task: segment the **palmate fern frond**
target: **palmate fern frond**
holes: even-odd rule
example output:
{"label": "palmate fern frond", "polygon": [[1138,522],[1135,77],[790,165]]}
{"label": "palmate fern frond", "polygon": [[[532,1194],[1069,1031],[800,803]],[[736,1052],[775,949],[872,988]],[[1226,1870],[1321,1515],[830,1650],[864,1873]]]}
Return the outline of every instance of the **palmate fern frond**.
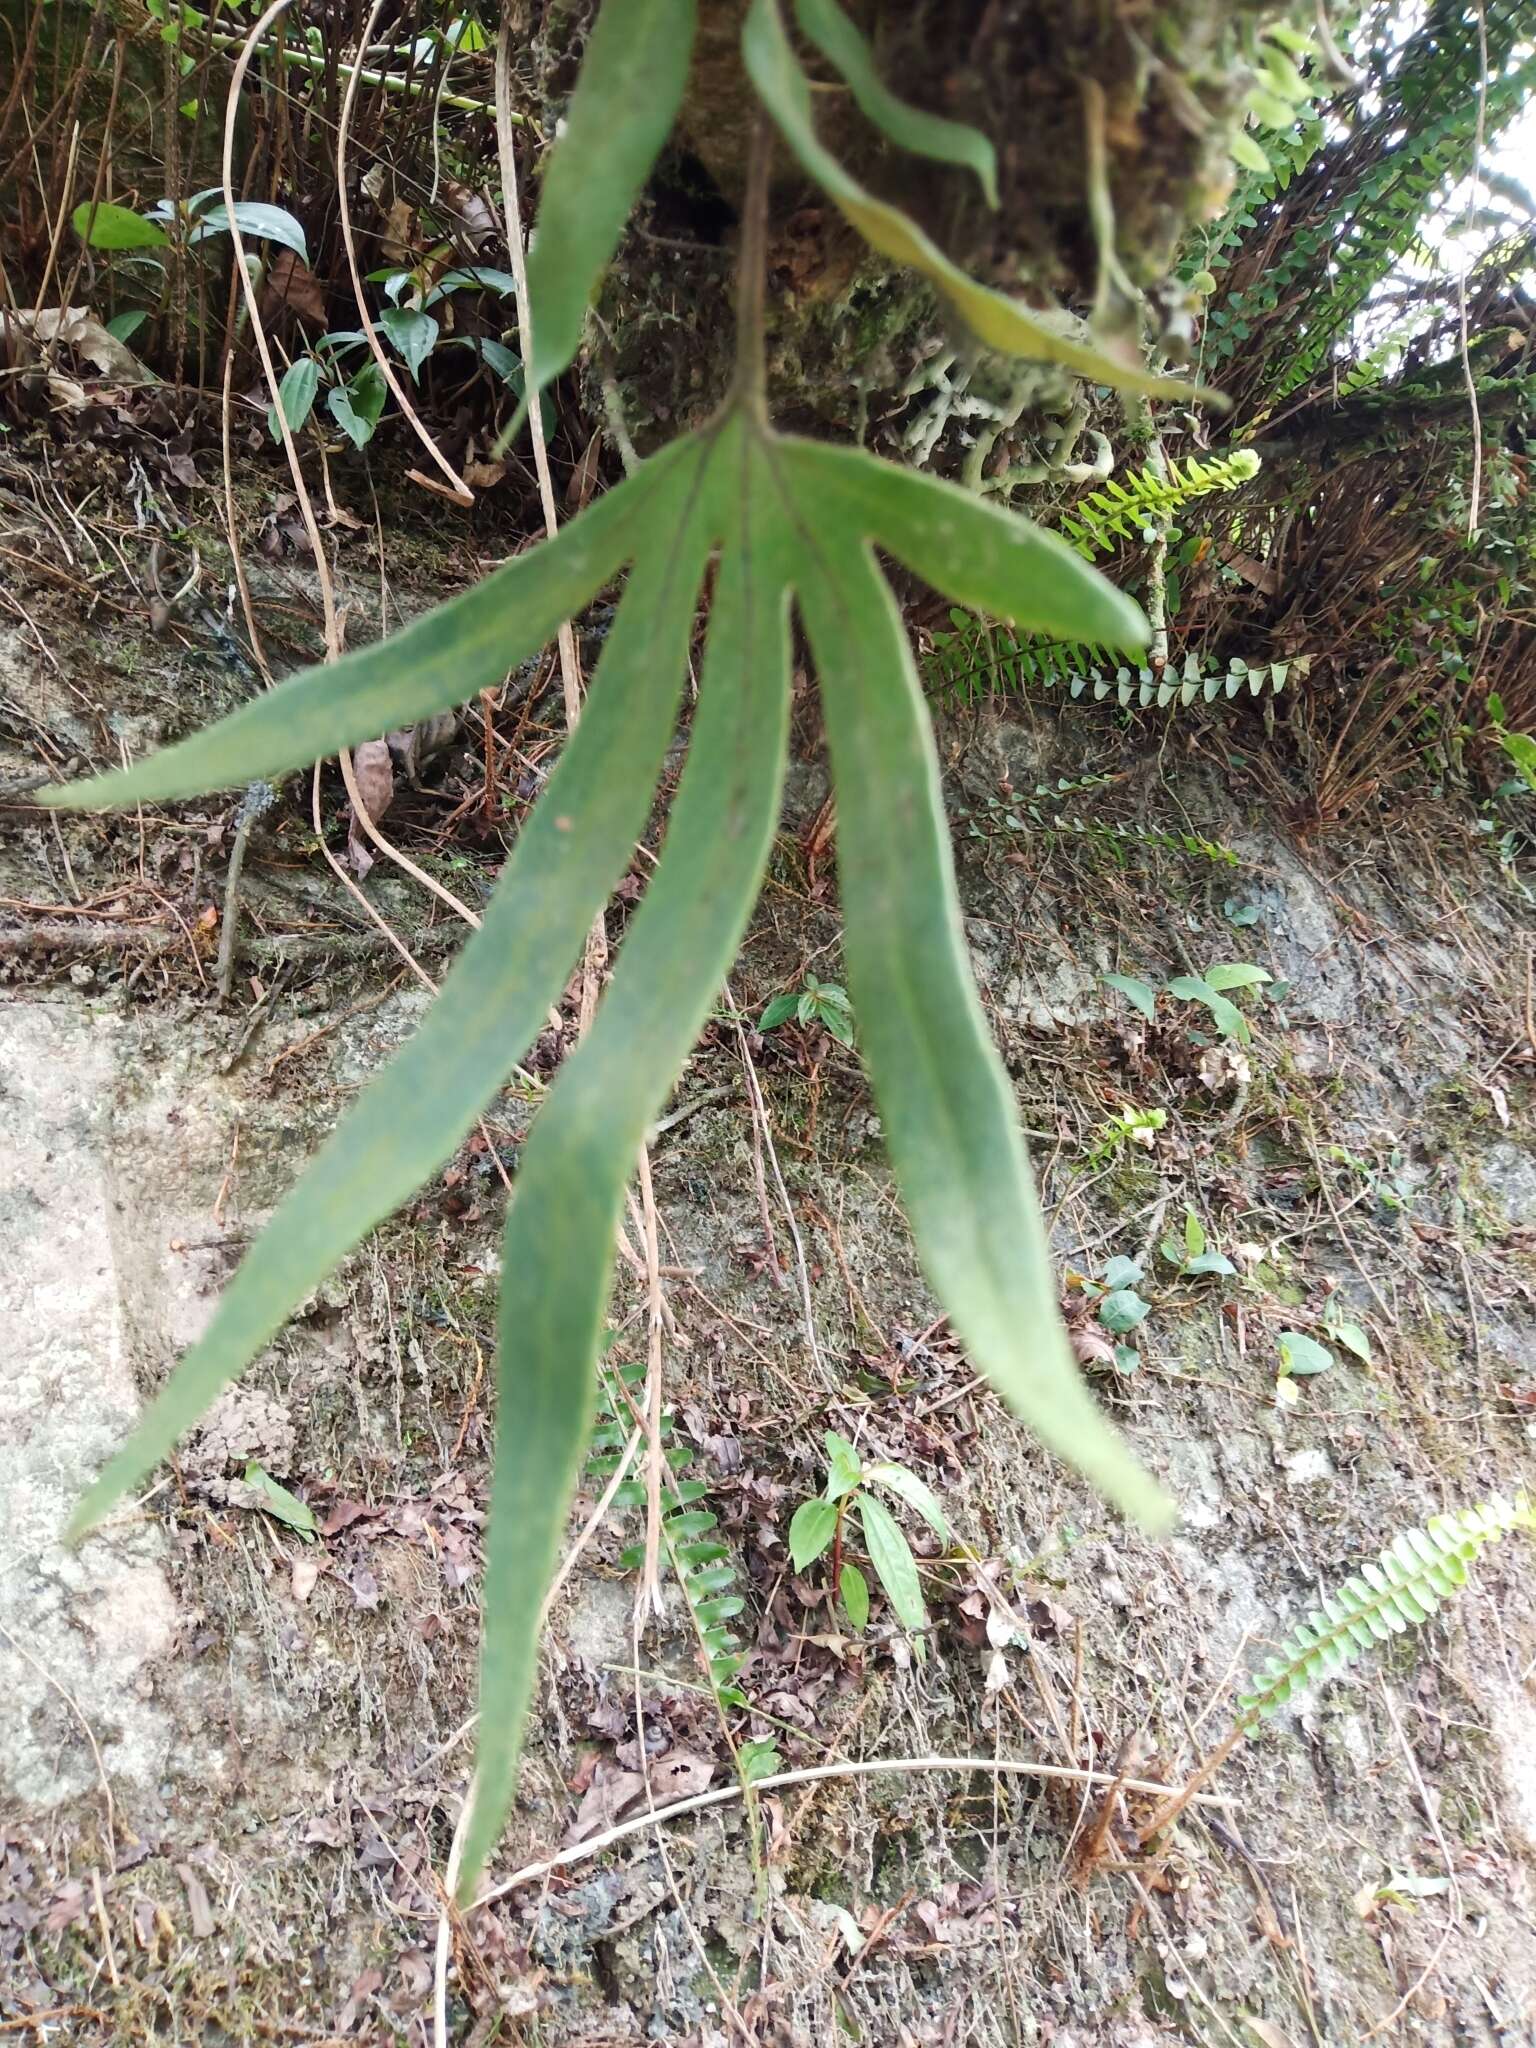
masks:
{"label": "palmate fern frond", "polygon": [[1076,503],[1060,520],[1059,531],[1077,552],[1091,561],[1096,553],[1112,553],[1118,541],[1145,538],[1149,527],[1166,520],[1192,500],[1218,490],[1232,491],[1257,476],[1261,459],[1252,448],[1204,461],[1192,456],[1181,465],[1171,460],[1164,471],[1148,468],[1131,472],[1123,482],[1114,478]]}
{"label": "palmate fern frond", "polygon": [[1255,1675],[1253,1688],[1238,1701],[1238,1723],[1253,1733],[1298,1691],[1345,1668],[1372,1646],[1427,1622],[1443,1600],[1453,1597],[1467,1583],[1468,1567],[1485,1545],[1519,1528],[1536,1532],[1536,1514],[1523,1496],[1512,1506],[1499,1499],[1431,1518],[1425,1526],[1404,1531],[1309,1613],[1308,1618]]}

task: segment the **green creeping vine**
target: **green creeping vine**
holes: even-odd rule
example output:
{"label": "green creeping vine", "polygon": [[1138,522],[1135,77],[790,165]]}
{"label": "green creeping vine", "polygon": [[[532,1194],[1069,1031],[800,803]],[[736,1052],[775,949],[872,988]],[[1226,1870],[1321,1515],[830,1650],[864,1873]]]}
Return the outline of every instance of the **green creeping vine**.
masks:
{"label": "green creeping vine", "polygon": [[[1071,1361],[1011,1088],[989,1039],[970,973],[931,731],[897,606],[874,556],[877,547],[961,604],[1045,634],[1135,650],[1148,636],[1141,612],[1057,538],[958,489],[844,448],[778,435],[766,418],[761,334],[766,148],[757,149],[743,238],[737,387],[716,417],[655,456],[557,535],[384,642],[300,674],[206,730],[129,769],[46,794],[48,803],[94,808],[171,799],[274,777],[465,701],[537,651],[627,565],[628,579],[581,719],[433,1009],[325,1144],[235,1274],[214,1317],[76,1512],[77,1534],[138,1483],[337,1263],[448,1158],[541,1029],[645,823],[679,711],[695,608],[712,559],[716,562],[697,710],[661,856],[589,1033],[556,1077],[527,1143],[505,1229],[499,1314],[498,1429],[489,1518],[478,1756],[460,1880],[467,1899],[508,1810],[537,1662],[537,1620],[590,1429],[597,1357],[624,1186],[645,1135],[680,1070],[745,932],[776,826],[788,740],[791,603],[799,608],[820,677],[837,797],[847,968],[862,1050],[925,1271],[978,1366],[1036,1433],[1123,1508],[1160,1525],[1167,1505],[1097,1409]],[[560,373],[580,334],[571,311],[609,257],[681,95],[694,24],[693,0],[606,0],[544,188],[534,271],[545,338],[532,352],[531,391]],[[1131,389],[1166,389],[956,273],[902,216],[870,199],[816,143],[806,84],[772,0],[752,0],[743,50],[759,94],[801,162],[877,246],[924,267],[992,346],[1049,357]]]}
{"label": "green creeping vine", "polygon": [[1523,1498],[1512,1506],[1499,1500],[1433,1517],[1424,1527],[1407,1530],[1310,1612],[1308,1619],[1256,1673],[1251,1690],[1238,1701],[1238,1726],[1253,1733],[1298,1691],[1321,1678],[1334,1675],[1374,1645],[1427,1622],[1443,1600],[1454,1596],[1467,1583],[1467,1568],[1486,1544],[1520,1528],[1536,1533],[1536,1515]]}

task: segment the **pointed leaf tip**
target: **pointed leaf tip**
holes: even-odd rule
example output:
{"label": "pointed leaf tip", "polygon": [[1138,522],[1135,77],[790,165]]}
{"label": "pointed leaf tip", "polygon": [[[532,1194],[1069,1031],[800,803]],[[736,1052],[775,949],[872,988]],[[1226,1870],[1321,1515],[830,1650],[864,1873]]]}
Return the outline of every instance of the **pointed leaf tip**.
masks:
{"label": "pointed leaf tip", "polygon": [[589,301],[620,240],[627,219],[673,126],[688,75],[696,22],[695,0],[609,0],[597,12],[565,123],[545,171],[527,270],[533,329],[530,395],[537,394],[572,361],[579,347]]}
{"label": "pointed leaf tip", "polygon": [[302,671],[227,716],[128,768],[38,792],[35,801],[58,809],[99,810],[189,796],[279,776],[462,703],[538,650],[632,558],[653,521],[655,496],[681,469],[692,470],[704,447],[698,437],[685,437],[643,465],[633,476],[599,498],[550,541],[541,543],[383,641]]}
{"label": "pointed leaf tip", "polygon": [[1172,1508],[1098,1408],[1072,1362],[1060,1320],[1048,1240],[1027,1164],[1011,1087],[988,1036],[968,961],[932,733],[898,612],[866,544],[828,540],[824,515],[815,570],[800,577],[800,595],[821,684],[839,814],[839,867],[850,987],[862,1026],[862,1045],[920,1257],[931,1283],[977,1363],[1024,1422],[1119,1506],[1153,1529],[1168,1525]]}
{"label": "pointed leaf tip", "polygon": [[[523,1727],[537,1667],[537,1622],[584,1441],[623,1189],[647,1130],[686,1058],[744,934],[772,843],[787,752],[790,682],[787,588],[797,539],[773,512],[755,441],[733,420],[715,438],[699,521],[706,538],[722,540],[692,736],[657,867],[624,940],[614,974],[587,1037],[561,1070],[526,1147],[504,1240],[499,1356],[500,1413],[517,1421],[499,1433],[493,1479],[475,1804],[465,1839],[461,1883],[465,1893],[494,1845],[514,1788]],[[654,654],[681,685],[690,615],[679,613],[671,643]],[[700,1510],[671,1522],[678,1533],[702,1533],[715,1519]]]}
{"label": "pointed leaf tip", "polygon": [[973,127],[917,109],[893,94],[880,77],[865,37],[834,0],[794,0],[799,27],[843,77],[862,113],[897,145],[912,153],[972,170],[991,209],[999,205],[996,151],[989,139]]}
{"label": "pointed leaf tip", "polygon": [[1154,397],[1222,402],[1204,388],[1157,376],[1072,335],[1066,315],[1056,320],[974,280],[957,267],[904,212],[873,197],[817,139],[809,83],[796,57],[775,0],[752,0],[742,35],[743,59],[756,90],[795,156],[872,248],[929,278],[980,341],[1005,355],[1060,363],[1092,381]]}
{"label": "pointed leaf tip", "polygon": [[875,541],[928,583],[956,601],[1033,631],[1068,640],[1136,651],[1148,643],[1151,632],[1141,607],[1058,537],[958,486],[899,466],[857,449],[788,437],[776,445],[781,462],[794,473],[793,486],[824,520],[834,518],[844,533]]}

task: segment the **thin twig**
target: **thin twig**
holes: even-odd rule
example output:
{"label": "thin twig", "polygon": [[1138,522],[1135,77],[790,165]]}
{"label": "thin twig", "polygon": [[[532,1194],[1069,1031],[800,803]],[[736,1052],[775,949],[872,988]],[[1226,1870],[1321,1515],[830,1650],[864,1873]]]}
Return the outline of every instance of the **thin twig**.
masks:
{"label": "thin twig", "polygon": [[[511,15],[504,12],[498,35],[495,60],[496,130],[508,253],[514,281],[520,355],[523,365],[533,457],[547,538],[554,539],[558,529],[558,516],[543,424],[542,393],[533,385],[534,335],[512,129],[515,117],[511,105]],[[578,1035],[583,1037],[591,1022],[608,951],[603,913],[600,909],[585,947],[578,1007]],[[579,719],[582,693],[579,659],[573,626],[568,619],[561,623],[557,637],[567,731],[573,731]]]}
{"label": "thin twig", "polygon": [[[973,1771],[1099,1786],[1119,1785],[1121,1790],[1153,1795],[1175,1795],[1175,1788],[1162,1783],[1029,1760],[976,1756],[927,1756],[811,1766],[758,1779],[751,1789],[760,1794],[821,1780],[889,1774],[908,1775],[938,1771]],[[740,1784],[701,1793],[616,1825],[596,1836],[526,1867],[482,1893],[473,1905],[482,1906],[558,1869],[586,1860],[632,1835],[745,1796]],[[1191,1794],[1201,1804],[1228,1806],[1231,1802],[1221,1795]]]}
{"label": "thin twig", "polygon": [[1435,1839],[1448,1880],[1451,1911],[1433,1953],[1408,1989],[1389,2013],[1362,2036],[1362,2041],[1369,2041],[1393,2026],[1435,1971],[1452,1933],[1462,1916],[1462,1896],[1457,1871],[1437,1817],[1436,1810],[1398,1716],[1392,1694],[1383,1680],[1381,1690],[1393,1731],[1402,1750],[1424,1814]]}
{"label": "thin twig", "polygon": [[443,1881],[434,1958],[433,2048],[448,2048],[447,2015],[447,1976],[452,1944],[452,1933],[457,1911],[454,1901],[468,1820],[475,1803],[475,1779],[472,1774],[454,1829]]}
{"label": "thin twig", "polygon": [[[587,1521],[568,1552],[545,1595],[537,1627],[541,1633],[557,1597],[607,1513],[620,1486],[624,1481],[642,1442],[643,1430],[637,1426],[632,1432],[617,1465]],[[445,1756],[473,1731],[480,1716],[477,1709],[441,1744],[407,1775],[407,1783],[412,1781]]]}
{"label": "thin twig", "polygon": [[[1469,240],[1467,251],[1458,273],[1457,288],[1460,353],[1472,427],[1472,467],[1468,511],[1468,539],[1473,540],[1478,532],[1482,473],[1482,432],[1479,400],[1470,358],[1467,291],[1468,275],[1474,259]],[[1479,75],[1473,159],[1464,225],[1469,231],[1477,203],[1485,139],[1488,77],[1488,46],[1484,0],[1475,0],[1479,58]]]}
{"label": "thin twig", "polygon": [[1138,1843],[1145,1844],[1174,1821],[1187,1805],[1199,1797],[1199,1789],[1213,1777],[1232,1752],[1248,1736],[1248,1724],[1239,1721],[1232,1728],[1206,1760],[1174,1795],[1166,1801],[1139,1830]]}
{"label": "thin twig", "polygon": [[109,1980],[114,1989],[120,1988],[121,1984],[99,1870],[93,1867],[91,1873],[91,1880],[94,1910],[102,1941],[103,1949]]}
{"label": "thin twig", "polygon": [[[658,1832],[655,1844],[673,1906],[715,1991],[722,2013],[744,2041],[752,2040],[720,1978],[683,1899],[663,1836]],[[643,1602],[637,1599],[632,1620],[631,1645],[632,1654],[631,1673],[635,1712],[636,1746],[646,1804],[654,1809],[644,1711],[644,1699],[640,1644],[643,1622]],[[660,1445],[656,1443],[654,1465],[659,1471]]]}
{"label": "thin twig", "polygon": [[227,1002],[231,996],[236,965],[236,943],[239,914],[238,903],[240,881],[249,837],[255,823],[275,799],[269,784],[258,782],[249,787],[239,810],[226,876],[216,973],[216,990],[220,1001]]}
{"label": "thin twig", "polygon": [[735,1021],[742,1060],[755,1115],[759,1120],[774,1179],[794,1248],[807,1338],[813,1360],[824,1383],[835,1389],[837,1384],[827,1367],[821,1352],[816,1330],[815,1312],[803,1242],[781,1169],[765,1104],[747,1045],[743,1020],[728,985],[724,991],[726,1003]]}
{"label": "thin twig", "polygon": [[115,1867],[116,1854],[115,1837],[116,1829],[114,1803],[101,1752],[91,1725],[77,1699],[14,1635],[4,1623],[0,1623],[0,1630],[13,1649],[67,1704],[81,1725],[91,1748],[104,1801],[107,1829],[106,1852]]}
{"label": "thin twig", "polygon": [[643,1568],[636,1603],[637,1619],[648,1608],[659,1617],[663,1611],[659,1574],[662,1510],[661,1490],[663,1457],[661,1434],[663,1367],[663,1323],[657,1219],[648,1148],[642,1144],[638,1157],[638,1169],[647,1291],[646,1470],[646,1524]]}

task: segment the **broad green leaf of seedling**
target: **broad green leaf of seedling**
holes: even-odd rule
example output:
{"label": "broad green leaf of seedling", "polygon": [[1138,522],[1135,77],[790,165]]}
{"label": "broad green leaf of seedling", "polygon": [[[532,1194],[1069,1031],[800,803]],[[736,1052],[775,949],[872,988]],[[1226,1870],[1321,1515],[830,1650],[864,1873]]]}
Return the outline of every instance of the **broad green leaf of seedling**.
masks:
{"label": "broad green leaf of seedling", "polygon": [[270,1476],[257,1461],[249,1461],[244,1474],[244,1483],[257,1495],[261,1507],[275,1518],[293,1529],[308,1543],[316,1540],[318,1533],[317,1519],[308,1505]]}
{"label": "broad green leaf of seedling", "polygon": [[119,205],[86,201],[77,206],[71,214],[71,224],[77,236],[90,247],[110,252],[167,247],[170,239],[159,224]]}
{"label": "broad green leaf of seedling", "polygon": [[1114,973],[1106,973],[1101,977],[1105,984],[1120,992],[1149,1023],[1155,1020],[1156,992],[1152,986],[1136,977]]}
{"label": "broad green leaf of seedling", "polygon": [[823,1498],[816,1498],[802,1503],[792,1518],[789,1533],[791,1559],[796,1571],[802,1571],[830,1547],[837,1525],[837,1508],[833,1501]]}
{"label": "broad green leaf of seedling", "polygon": [[835,1502],[858,1486],[864,1476],[862,1462],[855,1447],[837,1432],[828,1430],[823,1434],[828,1460],[828,1470],[824,1498],[830,1502]]}
{"label": "broad green leaf of seedling", "polygon": [[850,1623],[856,1633],[862,1633],[868,1625],[870,1610],[870,1595],[868,1583],[862,1571],[851,1562],[845,1562],[841,1568],[839,1592]]}
{"label": "broad green leaf of seedling", "polygon": [[1329,1349],[1312,1338],[1294,1331],[1284,1331],[1279,1336],[1280,1369],[1283,1376],[1296,1377],[1316,1375],[1331,1368],[1335,1362],[1334,1355]]}

